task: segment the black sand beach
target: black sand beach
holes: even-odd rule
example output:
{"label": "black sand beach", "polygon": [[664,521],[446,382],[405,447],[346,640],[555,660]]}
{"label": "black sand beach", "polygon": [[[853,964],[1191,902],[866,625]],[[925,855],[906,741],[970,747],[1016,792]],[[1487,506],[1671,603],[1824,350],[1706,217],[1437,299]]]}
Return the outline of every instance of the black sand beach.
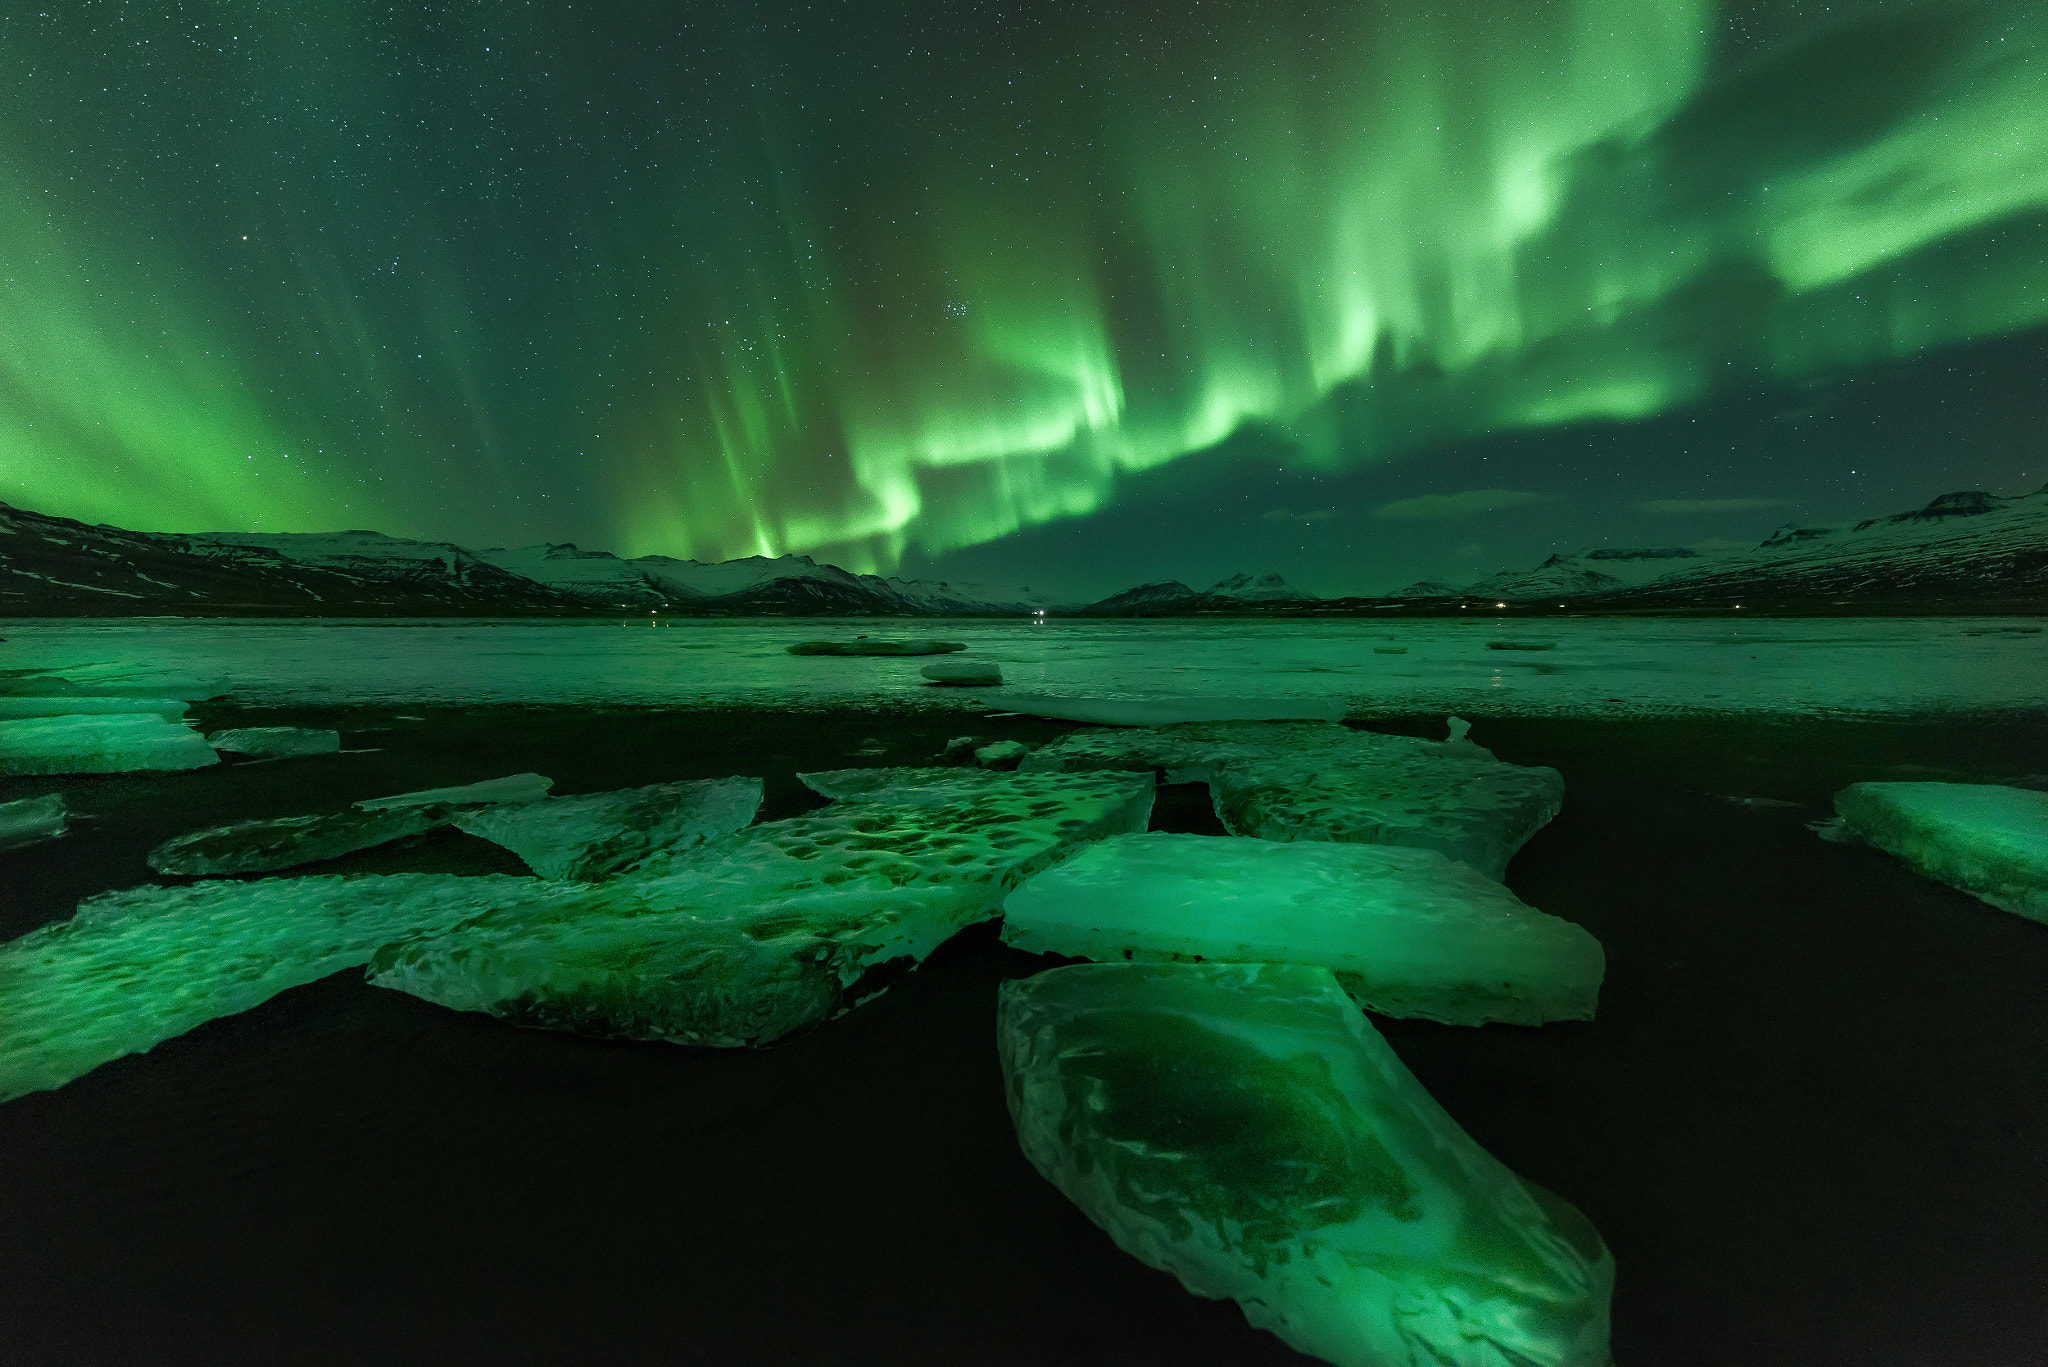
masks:
{"label": "black sand beach", "polygon": [[[10,1367],[541,1364],[1278,1364],[1306,1359],[1119,1252],[1018,1154],[992,1047],[995,985],[1052,962],[1004,948],[987,925],[962,935],[877,1001],[805,1037],[753,1054],[589,1041],[452,1013],[342,973],[0,1109],[0,1362]],[[1475,720],[1474,738],[1513,762],[1554,764],[1567,778],[1565,812],[1514,860],[1507,881],[1528,903],[1583,924],[1605,943],[1609,968],[1598,1021],[1530,1029],[1377,1022],[1412,1070],[1481,1145],[1585,1211],[1617,1256],[1613,1350],[1623,1367],[2041,1367],[2048,1346],[2048,930],[1928,881],[1877,852],[1822,842],[1809,830],[1838,786],[1861,779],[2048,780],[2048,716],[1902,722]],[[262,711],[200,704],[202,725],[324,725],[375,751],[157,775],[15,780],[6,797],[60,790],[95,821],[63,841],[5,856],[0,937],[69,915],[80,897],[151,880],[142,855],[163,837],[228,820],[330,809],[364,797],[537,769],[563,794],[733,773],[767,778],[766,820],[818,805],[795,771],[930,762],[951,735],[1046,740],[1066,724],[935,712],[598,712],[564,709]],[[525,871],[508,852],[446,831],[305,871]],[[1217,831],[1201,788],[1162,789],[1155,828]],[[1370,726],[1441,736],[1442,718],[1403,717]]]}

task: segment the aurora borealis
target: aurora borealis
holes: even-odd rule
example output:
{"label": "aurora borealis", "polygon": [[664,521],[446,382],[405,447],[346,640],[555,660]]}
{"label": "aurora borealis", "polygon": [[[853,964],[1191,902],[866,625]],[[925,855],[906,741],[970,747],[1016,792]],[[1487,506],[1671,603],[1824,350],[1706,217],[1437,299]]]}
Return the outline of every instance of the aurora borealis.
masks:
{"label": "aurora borealis", "polygon": [[[32,509],[147,530],[329,530],[352,526],[481,546],[550,540],[703,559],[789,551],[882,571],[1140,502],[1192,456],[1248,443],[1290,470],[1369,492],[1376,472],[1407,472],[1382,500],[1542,490],[1544,470],[1505,458],[1485,483],[1417,484],[1414,473],[1455,443],[1655,421],[1719,395],[1811,384],[2048,326],[2048,10],[2033,2],[1720,6],[1688,0],[994,5],[333,4],[78,1],[0,20],[0,497]],[[1664,502],[1738,503],[1749,490],[1702,490],[1674,445]]]}

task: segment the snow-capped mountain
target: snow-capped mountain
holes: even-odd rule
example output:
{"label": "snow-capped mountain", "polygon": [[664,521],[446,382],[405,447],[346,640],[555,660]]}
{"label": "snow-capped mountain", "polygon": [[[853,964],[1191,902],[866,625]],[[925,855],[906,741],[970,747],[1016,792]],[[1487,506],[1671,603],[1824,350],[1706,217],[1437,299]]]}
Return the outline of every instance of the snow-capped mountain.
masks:
{"label": "snow-capped mountain", "polygon": [[1105,615],[1165,615],[1199,611],[1225,611],[1267,605],[1307,603],[1317,601],[1314,596],[1292,589],[1277,572],[1255,577],[1242,572],[1217,582],[1207,590],[1197,591],[1178,581],[1159,581],[1136,586],[1087,606],[1087,613]]}
{"label": "snow-capped mountain", "polygon": [[0,612],[9,615],[174,612],[444,613],[547,612],[652,607],[668,611],[726,615],[1026,615],[1061,605],[1031,590],[861,575],[804,556],[752,557],[710,564],[661,556],[628,559],[567,544],[473,550],[450,543],[411,540],[363,530],[328,533],[136,533],[0,506]]}
{"label": "snow-capped mountain", "polygon": [[1427,581],[1396,596],[1415,599],[1472,597],[1535,603],[1551,598],[1580,608],[1732,604],[1936,604],[1941,602],[2034,601],[2048,598],[2048,487],[2036,492],[2008,498],[1977,490],[1945,494],[1919,509],[1852,523],[1782,527],[1752,549],[1706,553],[1678,547],[1637,550],[1600,549],[1577,555],[1556,555],[1531,570],[1505,571],[1459,589]]}

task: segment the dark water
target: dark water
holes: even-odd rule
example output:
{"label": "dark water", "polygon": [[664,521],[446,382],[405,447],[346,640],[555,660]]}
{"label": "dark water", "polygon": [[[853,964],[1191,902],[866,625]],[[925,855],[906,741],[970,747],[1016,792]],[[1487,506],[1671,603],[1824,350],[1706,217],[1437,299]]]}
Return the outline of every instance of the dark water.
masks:
{"label": "dark water", "polygon": [[[1304,1362],[1225,1303],[1204,1302],[1117,1251],[1018,1155],[1002,1100],[992,1041],[995,985],[1045,962],[1001,947],[987,926],[963,935],[878,1001],[807,1036],[756,1054],[602,1042],[516,1030],[336,976],[0,1109],[0,1362],[12,1367],[203,1364],[1242,1364]],[[1509,760],[1557,765],[1568,779],[1566,811],[1516,858],[1507,881],[1529,903],[1584,924],[1605,942],[1610,966],[1598,1021],[1533,1029],[1379,1022],[1408,1065],[1483,1146],[1586,1211],[1618,1257],[1614,1347],[1622,1367],[2038,1367],[2048,1360],[2048,930],[1921,879],[1876,852],[1819,842],[1806,828],[1844,782],[1890,778],[2005,780],[2048,773],[2048,717],[1881,723],[1479,721],[1474,735]],[[160,838],[215,821],[331,808],[362,797],[537,768],[565,793],[740,772],[769,779],[768,819],[815,804],[795,770],[926,761],[951,734],[1044,740],[1062,724],[921,714],[615,713],[533,710],[281,713],[206,708],[205,724],[334,724],[382,751],[169,775],[18,781],[10,797],[57,789],[101,822],[58,844],[6,856],[3,936],[69,913],[79,896],[149,880],[141,855]],[[519,870],[494,846],[449,832],[318,870]],[[1166,789],[1154,825],[1214,831],[1201,790]],[[1383,726],[1441,735],[1441,719],[1395,719]]]}

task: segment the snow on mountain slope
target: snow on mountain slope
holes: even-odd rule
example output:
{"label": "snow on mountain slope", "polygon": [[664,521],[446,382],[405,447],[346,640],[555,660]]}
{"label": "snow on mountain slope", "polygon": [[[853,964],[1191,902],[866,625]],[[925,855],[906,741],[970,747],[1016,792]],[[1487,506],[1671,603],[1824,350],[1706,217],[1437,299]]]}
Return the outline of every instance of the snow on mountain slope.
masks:
{"label": "snow on mountain slope", "polygon": [[1205,591],[1205,596],[1215,599],[1247,603],[1262,602],[1299,602],[1312,601],[1315,596],[1301,592],[1288,585],[1278,573],[1270,572],[1256,578],[1248,573],[1242,573],[1222,579]]}

